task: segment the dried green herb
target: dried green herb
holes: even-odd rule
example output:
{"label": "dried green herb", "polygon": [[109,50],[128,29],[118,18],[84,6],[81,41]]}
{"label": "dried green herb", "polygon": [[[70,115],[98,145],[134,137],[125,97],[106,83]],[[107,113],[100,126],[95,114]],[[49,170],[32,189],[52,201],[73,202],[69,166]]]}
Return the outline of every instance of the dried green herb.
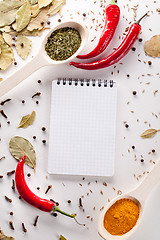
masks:
{"label": "dried green herb", "polygon": [[0,240],[13,240],[16,239],[10,236],[6,236],[2,230],[0,228]]}
{"label": "dried green herb", "polygon": [[46,46],[45,44],[45,49],[50,58],[57,61],[68,59],[71,56],[77,51],[80,46],[81,42],[81,37],[79,33],[76,29],[69,27],[65,27],[56,30],[51,34],[47,41]]}
{"label": "dried green herb", "polygon": [[19,136],[12,137],[9,143],[9,148],[12,155],[15,159],[20,160],[24,154],[25,156],[26,154],[25,163],[26,164],[34,169],[35,169],[36,163],[36,154],[34,149],[32,145],[28,140],[24,138]]}
{"label": "dried green herb", "polygon": [[140,135],[141,137],[146,139],[149,138],[153,137],[158,131],[160,131],[160,129],[158,130],[154,129],[149,129],[145,131]]}
{"label": "dried green herb", "polygon": [[19,128],[25,128],[31,125],[32,124],[34,120],[36,115],[35,111],[32,111],[32,113],[22,117],[21,121],[18,127]]}
{"label": "dried green herb", "polygon": [[64,236],[60,235],[59,240],[67,240]]}

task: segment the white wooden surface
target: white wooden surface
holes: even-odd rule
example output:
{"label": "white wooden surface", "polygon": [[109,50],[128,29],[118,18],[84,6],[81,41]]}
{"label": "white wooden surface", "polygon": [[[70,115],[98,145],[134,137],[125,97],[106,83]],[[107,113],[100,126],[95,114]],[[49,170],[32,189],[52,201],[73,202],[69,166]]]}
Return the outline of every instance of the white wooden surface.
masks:
{"label": "white wooden surface", "polygon": [[[137,18],[141,17],[146,11],[151,10],[153,11],[150,16],[142,21],[142,32],[140,36],[144,41],[134,43],[136,51],[130,51],[128,55],[116,65],[99,71],[84,71],[71,67],[67,64],[62,66],[45,67],[36,72],[16,88],[1,99],[12,98],[11,102],[3,106],[3,110],[8,116],[9,126],[6,120],[0,115],[0,121],[2,126],[0,129],[0,157],[5,155],[7,157],[0,162],[0,174],[5,176],[0,182],[0,227],[4,230],[6,234],[14,236],[16,240],[25,239],[52,239],[57,240],[60,234],[64,235],[68,240],[80,239],[88,240],[90,239],[97,240],[101,239],[97,232],[98,220],[102,206],[106,204],[108,200],[117,196],[117,191],[120,190],[124,193],[136,187],[154,165],[150,160],[157,162],[160,154],[159,144],[160,136],[158,132],[152,139],[145,140],[140,138],[140,134],[149,128],[149,122],[152,128],[160,129],[159,116],[160,110],[159,105],[160,95],[159,91],[154,95],[154,91],[159,89],[160,85],[159,70],[159,59],[153,59],[145,55],[143,50],[144,42],[154,35],[159,34],[160,28],[158,24],[160,16],[156,10],[159,6],[158,2],[150,1],[146,7],[144,1],[130,0],[132,1],[118,1],[121,11],[121,18],[115,35],[112,42],[102,57],[104,57],[111,51],[113,47],[117,47],[120,43],[119,35],[122,35],[129,22],[133,20],[133,9],[128,12],[127,3],[130,8],[139,4],[137,12]],[[49,175],[47,172],[47,166],[49,126],[51,81],[59,76],[72,77],[103,78],[114,79],[118,84],[118,98],[117,121],[115,172],[114,178],[87,178],[83,181],[81,177],[66,177]],[[34,145],[37,155],[36,175],[29,167],[25,166],[25,173],[31,173],[31,178],[26,177],[28,184],[33,191],[41,196],[51,198],[59,202],[61,209],[70,212],[76,212],[78,215],[78,221],[87,223],[85,228],[78,225],[73,221],[61,215],[55,218],[32,207],[23,201],[18,199],[18,195],[17,191],[13,192],[11,188],[13,176],[8,177],[5,172],[15,169],[16,165],[16,160],[10,155],[8,145],[10,138],[16,135],[23,136],[29,140]],[[95,26],[90,19],[97,18],[99,23],[103,24],[101,15],[102,9],[98,7],[101,3],[87,0],[68,0],[62,11],[63,19],[66,20],[70,18],[70,14],[73,14],[73,19],[84,20],[90,31],[90,35],[85,52],[94,47],[101,33],[100,27],[96,32],[94,27],[90,29],[90,26]],[[159,226],[160,206],[159,202],[160,194],[160,185],[159,183],[147,200],[145,208],[143,221],[141,226],[129,240],[153,239],[159,240]],[[15,53],[15,58],[17,62],[17,66],[12,65],[6,72],[0,72],[0,77],[5,78],[27,63],[38,51],[38,47],[43,37],[33,39],[33,45],[31,54],[26,61],[22,61]],[[22,116],[31,113],[32,109],[36,111],[36,118],[34,124],[26,129],[16,129]],[[50,17],[51,26],[57,25],[59,16]],[[31,97],[37,90],[43,94],[40,97],[33,99]],[[79,198],[83,195],[82,201],[84,208],[84,212],[79,207]],[[8,203],[4,198],[4,194],[13,199],[13,203]],[[53,187],[46,196],[44,193],[50,183]],[[14,222],[15,230],[11,230],[8,223],[10,220]],[[24,233],[21,226],[21,222],[24,222],[28,232]],[[33,226],[34,218],[39,215],[37,227]],[[129,128],[125,129],[124,120],[129,124]],[[45,147],[42,143],[43,138],[47,140]],[[138,93],[135,97],[131,92],[135,90]],[[48,129],[44,132],[40,129],[44,126]],[[153,149],[157,150],[155,153],[148,154]],[[41,84],[36,83],[38,79],[42,80]],[[8,215],[10,211],[14,212],[13,216]],[[103,182],[107,182],[108,186],[104,187]],[[81,15],[84,13],[88,14],[85,18]],[[148,61],[152,61],[152,65],[148,66]],[[37,136],[37,140],[33,140],[33,135]],[[66,202],[70,199],[72,202],[70,205]],[[96,37],[95,41],[91,42],[95,35]],[[20,103],[24,98],[25,104]],[[40,104],[35,104],[37,99]],[[144,164],[139,160],[144,159]],[[133,144],[136,148],[132,149]],[[40,187],[39,191],[35,188]],[[130,75],[129,79],[126,74]],[[80,15],[76,13],[80,11]],[[141,59],[140,63],[137,59]],[[143,61],[147,61],[146,65]],[[99,193],[103,190],[103,194]]]}

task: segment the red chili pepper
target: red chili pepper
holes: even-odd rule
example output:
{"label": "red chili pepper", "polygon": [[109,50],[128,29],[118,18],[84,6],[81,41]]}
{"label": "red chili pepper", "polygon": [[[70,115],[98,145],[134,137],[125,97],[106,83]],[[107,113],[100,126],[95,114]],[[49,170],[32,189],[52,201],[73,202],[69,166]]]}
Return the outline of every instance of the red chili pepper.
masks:
{"label": "red chili pepper", "polygon": [[109,44],[111,40],[112,39],[119,21],[120,15],[120,11],[119,7],[115,4],[114,0],[111,0],[111,4],[107,5],[106,10],[106,16],[105,25],[102,33],[97,46],[89,53],[85,55],[78,55],[77,58],[84,59],[86,59],[94,57],[98,55],[104,51]]}
{"label": "red chili pepper", "polygon": [[139,33],[140,33],[141,27],[139,24],[143,17],[147,15],[147,13],[136,23],[132,24],[130,28],[128,33],[121,44],[115,51],[105,58],[99,61],[94,62],[90,63],[84,63],[70,62],[70,65],[72,65],[78,68],[89,70],[95,70],[107,67],[112,65],[116,63],[121,59],[127,54],[138,37]]}
{"label": "red chili pepper", "polygon": [[46,199],[41,198],[34,194],[29,188],[25,180],[23,168],[25,159],[25,156],[23,156],[19,162],[18,162],[15,174],[15,180],[17,189],[22,198],[27,202],[33,206],[43,211],[52,213],[56,211],[60,213],[75,219],[76,214],[69,214],[62,211],[51,201]]}

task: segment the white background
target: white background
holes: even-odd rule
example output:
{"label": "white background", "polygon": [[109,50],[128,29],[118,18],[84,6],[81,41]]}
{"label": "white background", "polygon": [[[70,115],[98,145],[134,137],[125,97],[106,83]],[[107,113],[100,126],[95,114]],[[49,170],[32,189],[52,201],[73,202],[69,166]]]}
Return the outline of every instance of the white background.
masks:
{"label": "white background", "polygon": [[[159,91],[154,95],[154,90],[159,90],[160,83],[160,77],[156,75],[159,71],[159,59],[154,59],[145,55],[143,48],[144,42],[154,35],[159,34],[160,30],[159,22],[160,16],[156,10],[159,6],[158,2],[150,1],[146,1],[147,7],[143,1],[132,0],[130,1],[117,1],[121,11],[120,21],[115,35],[112,42],[106,51],[100,57],[104,57],[120,44],[121,40],[119,38],[123,33],[125,29],[133,19],[133,11],[131,8],[139,4],[137,12],[137,18],[141,17],[146,11],[151,10],[150,17],[145,18],[142,22],[142,31],[139,37],[143,39],[143,42],[136,41],[134,45],[136,52],[130,51],[128,55],[121,61],[124,64],[117,64],[108,68],[96,71],[85,71],[77,69],[68,65],[46,67],[36,72],[25,81],[1,99],[12,98],[11,102],[3,106],[3,110],[8,116],[9,126],[6,120],[0,115],[0,121],[2,125],[0,132],[0,156],[7,156],[0,163],[0,174],[5,176],[0,182],[0,226],[6,234],[14,236],[16,240],[25,239],[58,239],[60,234],[64,235],[68,240],[87,240],[91,239],[96,240],[102,239],[98,234],[97,226],[101,207],[105,205],[110,200],[117,196],[117,191],[120,190],[124,193],[139,185],[146,175],[146,171],[150,171],[154,164],[150,160],[157,162],[159,158],[160,148],[160,134],[158,133],[151,139],[145,140],[140,138],[140,134],[151,126],[153,128],[159,129],[160,99],[160,95]],[[117,110],[115,176],[111,178],[86,178],[82,181],[82,177],[56,176],[47,174],[48,141],[49,133],[50,99],[51,87],[51,80],[55,79],[59,76],[64,77],[78,77],[114,79],[118,83],[118,103]],[[26,178],[30,188],[37,194],[44,197],[52,198],[60,203],[60,208],[71,213],[76,211],[78,221],[86,223],[86,227],[79,226],[73,220],[61,215],[55,218],[32,207],[23,201],[18,199],[18,195],[17,191],[13,192],[11,188],[13,176],[7,177],[6,172],[15,169],[16,165],[16,160],[10,155],[8,146],[10,138],[16,135],[22,136],[28,139],[34,146],[37,156],[36,175],[29,166],[25,166],[25,170]],[[96,44],[100,35],[102,30],[95,31],[95,24],[90,20],[95,17],[102,25],[102,9],[98,0],[94,5],[94,0],[67,0],[65,5],[62,11],[63,19],[67,21],[73,13],[73,19],[83,20],[89,29],[89,38],[84,53],[92,49]],[[153,191],[146,201],[144,216],[141,226],[129,240],[153,239],[159,240],[160,230],[159,226],[160,210],[160,184]],[[47,33],[47,29],[41,37],[32,38],[33,40],[32,52],[26,61],[22,61],[15,53],[15,58],[18,64],[17,66],[12,65],[6,72],[0,71],[0,77],[5,78],[29,62],[32,57],[36,55],[43,38]],[[36,112],[36,118],[34,124],[26,129],[16,129],[22,116],[32,112],[34,109]],[[52,28],[57,24],[59,16],[57,15],[50,19]],[[41,96],[34,99],[30,97],[37,91],[42,92]],[[82,200],[84,208],[84,212],[79,207],[79,197],[84,196]],[[16,230],[11,230],[8,223],[9,221],[13,221]],[[53,187],[46,196],[44,193],[50,183]],[[33,226],[34,218],[39,215],[37,227]],[[12,199],[13,203],[7,203],[4,197],[6,195]],[[21,226],[22,222],[24,222],[28,232],[24,233]],[[129,128],[125,129],[124,120],[129,124]],[[47,145],[42,144],[43,139],[47,139]],[[138,93],[135,97],[131,92],[135,90]],[[43,125],[47,128],[46,132],[42,132]],[[148,154],[152,149],[156,149],[155,153]],[[36,83],[38,79],[42,80],[41,84]],[[13,216],[8,215],[10,211],[14,212]],[[103,182],[107,182],[108,186],[104,187]],[[148,66],[148,61],[152,61],[152,65]],[[33,140],[33,135],[37,135],[37,139]],[[31,173],[31,177],[27,178],[27,173]],[[70,199],[72,201],[70,205],[66,202]],[[87,15],[85,18],[81,15],[84,13]],[[95,41],[91,42],[95,35],[96,37]],[[24,98],[25,104],[20,103]],[[131,11],[128,12],[127,3]],[[39,100],[39,105],[36,104],[36,100]],[[134,144],[135,150],[131,149]],[[141,158],[145,160],[141,163]],[[103,190],[103,195],[99,192]],[[35,188],[40,187],[39,191]],[[129,79],[126,74],[130,75]],[[80,15],[76,13],[80,11]],[[93,26],[92,30],[89,26]],[[147,61],[146,65],[143,61]],[[154,117],[156,113],[158,117]],[[89,220],[93,217],[93,221]]]}

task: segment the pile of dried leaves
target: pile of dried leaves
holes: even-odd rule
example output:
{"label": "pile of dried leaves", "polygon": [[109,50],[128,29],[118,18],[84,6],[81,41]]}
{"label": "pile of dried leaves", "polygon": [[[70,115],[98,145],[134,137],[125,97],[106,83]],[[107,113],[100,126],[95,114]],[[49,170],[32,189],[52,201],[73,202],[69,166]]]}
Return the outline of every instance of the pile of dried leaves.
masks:
{"label": "pile of dried leaves", "polygon": [[63,4],[65,4],[65,0],[6,0],[4,1],[0,1],[0,70],[5,70],[10,66],[13,61],[14,57],[13,48],[12,50],[13,44],[13,36],[17,36],[16,41],[15,47],[17,52],[22,59],[25,60],[29,54],[32,46],[31,40],[25,36],[40,36],[43,30],[46,30],[45,25],[48,19],[48,17],[55,14],[61,10]]}

